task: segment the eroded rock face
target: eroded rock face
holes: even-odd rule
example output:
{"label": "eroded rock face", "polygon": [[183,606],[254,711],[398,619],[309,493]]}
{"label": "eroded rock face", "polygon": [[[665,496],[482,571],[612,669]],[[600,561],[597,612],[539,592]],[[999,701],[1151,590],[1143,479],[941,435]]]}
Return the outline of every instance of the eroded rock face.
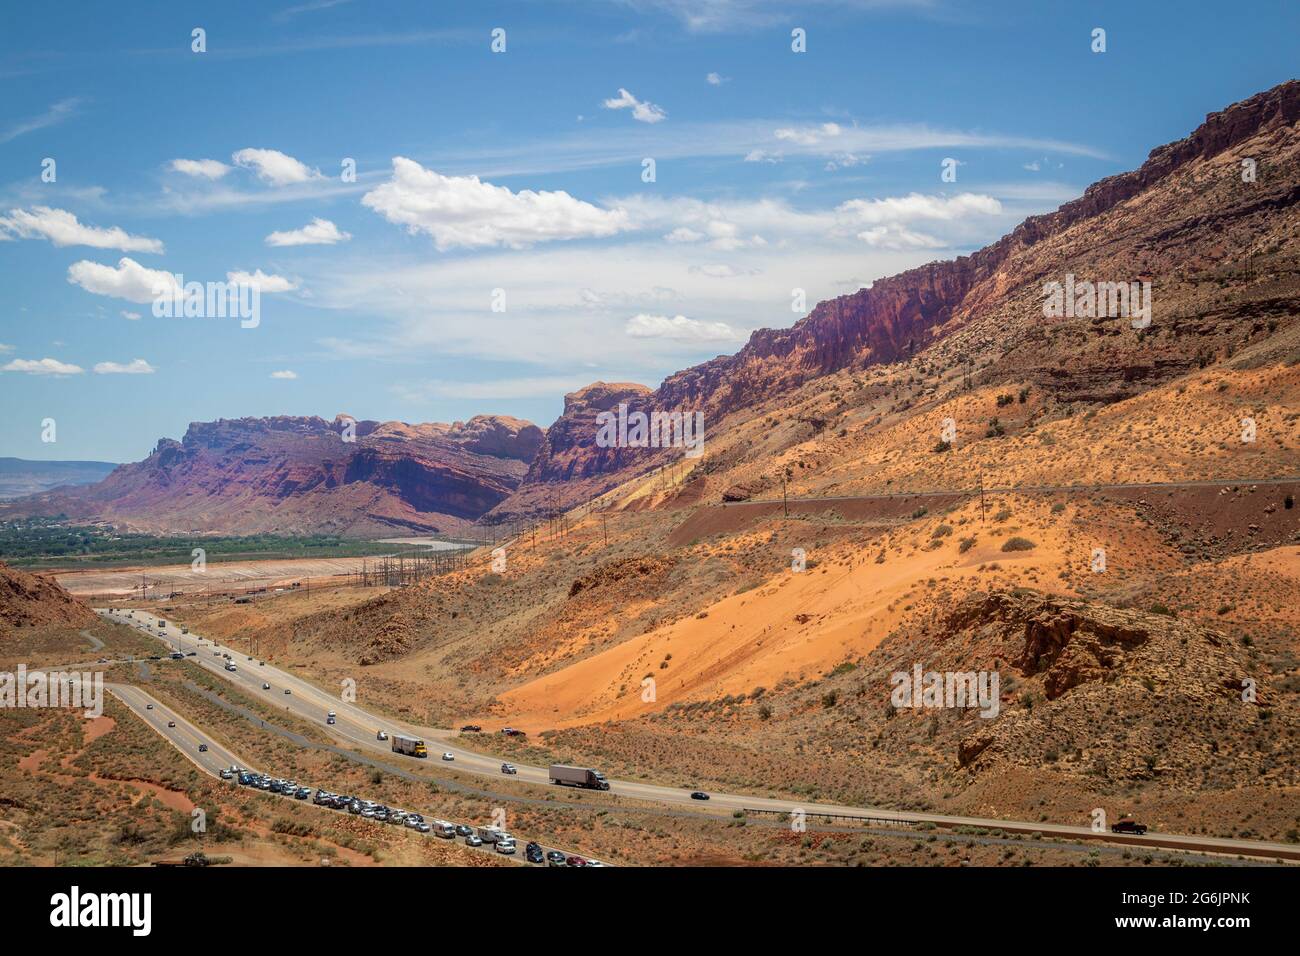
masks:
{"label": "eroded rock face", "polygon": [[485,415],[450,425],[360,421],[341,415],[329,422],[317,417],[249,418],[192,424],[180,442],[163,438],[145,461],[119,467],[97,485],[12,502],[9,514],[67,514],[71,517],[119,522],[141,530],[178,531],[369,534],[395,531],[456,532],[498,504],[517,487],[543,439],[541,430],[525,420]]}
{"label": "eroded rock face", "polygon": [[646,386],[633,383],[612,383],[596,382],[576,392],[567,394],[562,415],[546,432],[538,454],[532,462],[525,480],[531,483],[543,483],[578,480],[594,475],[618,471],[629,459],[631,450],[614,447],[601,448],[596,445],[597,414],[607,411],[616,411],[620,403],[628,404],[629,411],[647,410],[654,393]]}
{"label": "eroded rock face", "polygon": [[927,670],[996,670],[1000,676],[1002,695],[1000,714],[989,720],[967,716],[954,727],[956,766],[977,774],[1008,764],[1041,767],[1068,755],[1072,766],[1085,768],[1102,780],[1148,779],[1157,775],[1196,777],[1213,757],[1210,751],[1215,734],[1252,732],[1267,692],[1262,687],[1252,700],[1243,699],[1242,686],[1251,668],[1216,630],[1165,615],[1020,590],[970,594],[932,629],[915,636],[900,635],[894,649],[924,661]]}

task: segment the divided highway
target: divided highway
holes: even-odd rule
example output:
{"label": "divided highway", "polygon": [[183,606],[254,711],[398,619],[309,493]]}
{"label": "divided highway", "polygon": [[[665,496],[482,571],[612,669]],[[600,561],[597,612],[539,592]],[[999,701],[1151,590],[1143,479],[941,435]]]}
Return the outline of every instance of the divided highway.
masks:
{"label": "divided highway", "polygon": [[[114,683],[107,683],[105,688],[121,701],[156,732],[174,746],[188,759],[206,773],[219,777],[221,772],[235,767],[260,773],[255,767],[215,741],[182,716],[138,686]],[[558,852],[567,858],[575,855],[572,851],[564,851],[539,840],[543,853]],[[485,843],[479,847],[464,847],[497,856],[492,845]],[[522,862],[522,850],[517,856],[504,856],[514,862]],[[292,801],[293,797],[268,794],[279,799]],[[375,826],[385,826],[389,824],[376,822]],[[230,781],[231,787],[239,787],[237,783]],[[458,836],[455,842],[464,845]],[[358,794],[358,799],[364,799],[364,794]],[[433,816],[426,816],[426,820],[432,821]],[[436,839],[431,833],[427,839]]]}
{"label": "divided highway", "polygon": [[[501,777],[501,758],[475,753],[451,741],[454,731],[419,727],[367,712],[355,703],[339,700],[309,682],[192,633],[183,635],[172,621],[160,634],[155,616],[137,609],[132,612],[97,609],[103,616],[118,623],[133,625],[176,650],[197,652],[190,660],[266,703],[310,721],[338,740],[365,750],[392,755],[390,744],[376,739],[379,731],[422,737],[428,746],[430,762],[439,760],[445,752],[452,756],[451,766],[471,773]],[[1040,833],[1045,837],[1074,841],[1100,840],[1119,845],[1235,855],[1277,860],[1300,860],[1300,845],[1260,841],[1162,833],[1131,834],[1097,833],[1085,826],[958,816],[806,802],[711,792],[708,804],[693,800],[688,790],[637,782],[610,779],[610,794],[705,812],[729,814],[737,810],[803,813],[809,818],[824,815],[871,818],[872,822],[908,825],[927,823],[945,827],[971,827],[1023,833]],[[518,764],[516,780],[550,786],[548,768]],[[233,672],[223,669],[229,652],[238,669]],[[337,722],[329,726],[325,719],[332,710]]]}

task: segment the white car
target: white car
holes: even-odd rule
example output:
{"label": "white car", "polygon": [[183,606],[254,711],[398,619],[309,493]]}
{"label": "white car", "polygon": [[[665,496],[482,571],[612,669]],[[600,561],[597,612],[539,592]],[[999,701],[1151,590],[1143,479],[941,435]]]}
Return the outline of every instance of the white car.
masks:
{"label": "white car", "polygon": [[390,738],[387,733],[381,730],[377,731],[376,739],[379,741],[386,741]]}
{"label": "white car", "polygon": [[516,851],[516,843],[512,840],[501,840],[494,845],[497,853],[508,855],[513,855]]}
{"label": "white car", "polygon": [[444,761],[454,761],[455,759],[454,755],[450,752],[443,752],[441,759]]}

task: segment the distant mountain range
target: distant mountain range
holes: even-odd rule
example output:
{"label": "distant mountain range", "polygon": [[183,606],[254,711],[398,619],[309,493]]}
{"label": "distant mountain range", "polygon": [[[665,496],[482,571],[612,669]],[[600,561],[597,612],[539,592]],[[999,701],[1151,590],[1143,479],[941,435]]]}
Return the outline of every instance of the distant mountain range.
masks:
{"label": "distant mountain range", "polygon": [[370,535],[411,532],[453,534],[464,530],[516,488],[542,441],[542,431],[531,423],[507,417],[481,416],[455,424],[359,421],[340,415],[332,422],[316,417],[248,418],[191,424],[181,441],[163,438],[144,461],[117,467],[99,483],[79,488],[61,488],[0,505],[0,517],[67,515],[70,520],[107,521],[132,530],[157,533],[190,532]]}
{"label": "distant mountain range", "polygon": [[3,456],[0,460],[0,500],[6,500],[47,491],[63,485],[87,485],[100,481],[119,465],[110,462],[90,461],[35,461]]}

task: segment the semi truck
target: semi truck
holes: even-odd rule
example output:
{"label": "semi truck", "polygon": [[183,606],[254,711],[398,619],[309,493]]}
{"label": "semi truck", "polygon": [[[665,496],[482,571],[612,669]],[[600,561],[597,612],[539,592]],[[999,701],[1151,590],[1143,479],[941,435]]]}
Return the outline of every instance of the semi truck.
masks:
{"label": "semi truck", "polygon": [[593,769],[573,767],[562,765],[551,765],[549,769],[549,775],[552,782],[559,785],[572,786],[589,789],[604,790],[609,790],[610,786],[603,773]]}
{"label": "semi truck", "polygon": [[423,740],[394,733],[391,737],[391,748],[393,752],[420,758],[427,758],[427,749]]}

